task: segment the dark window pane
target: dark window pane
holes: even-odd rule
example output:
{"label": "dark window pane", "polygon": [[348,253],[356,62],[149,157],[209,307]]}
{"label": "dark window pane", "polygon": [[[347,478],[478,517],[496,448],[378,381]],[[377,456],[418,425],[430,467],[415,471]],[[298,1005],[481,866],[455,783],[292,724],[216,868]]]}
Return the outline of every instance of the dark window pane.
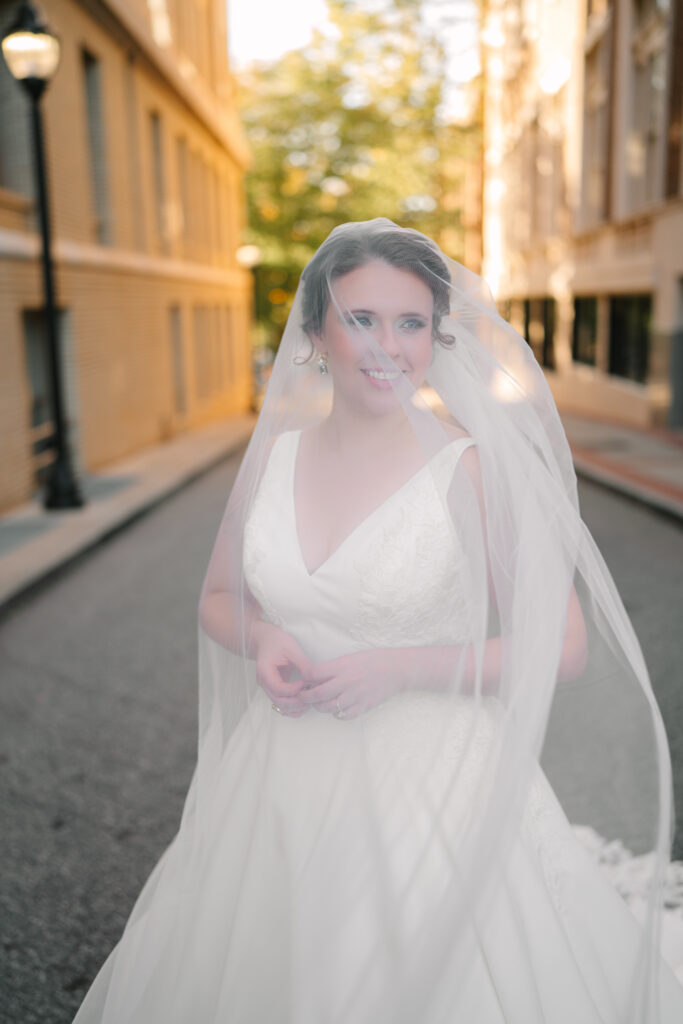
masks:
{"label": "dark window pane", "polygon": [[157,238],[164,247],[166,242],[165,205],[166,204],[161,115],[154,111],[149,114],[151,152],[152,184],[152,192],[155,204],[155,214]]}
{"label": "dark window pane", "polygon": [[548,369],[555,369],[554,337],[555,325],[555,310],[556,304],[554,298],[545,298],[543,301],[543,336],[542,359],[543,366]]}
{"label": "dark window pane", "polygon": [[597,297],[575,297],[574,302],[574,313],[572,353],[574,361],[592,365],[596,364],[597,312]]}
{"label": "dark window pane", "polygon": [[[30,433],[34,480],[37,485],[45,484],[53,458],[50,453],[54,451],[56,441],[54,431],[52,389],[46,327],[43,310],[26,310],[22,311],[24,334],[26,365],[30,395]],[[59,317],[57,324],[58,335],[61,327]]]}
{"label": "dark window pane", "polygon": [[173,386],[175,410],[182,415],[186,412],[185,373],[185,360],[182,330],[181,311],[179,306],[175,305],[169,308],[169,329],[171,349],[171,361],[173,373]]}
{"label": "dark window pane", "polygon": [[549,297],[525,299],[523,305],[523,332],[526,340],[532,349],[537,360],[543,367],[553,369],[555,365],[554,348],[555,310],[555,300]]}
{"label": "dark window pane", "polygon": [[629,296],[615,296],[610,298],[610,322],[609,373],[639,382],[645,382],[647,375],[651,322],[651,295],[631,295]]}
{"label": "dark window pane", "polygon": [[111,244],[106,154],[104,132],[105,120],[103,113],[100,61],[87,51],[81,50],[85,102],[88,149],[93,206],[95,234],[98,241],[103,244]]}
{"label": "dark window pane", "polygon": [[31,427],[39,427],[52,420],[52,402],[50,390],[50,371],[43,313],[39,310],[24,310],[23,315],[26,359],[30,389]]}

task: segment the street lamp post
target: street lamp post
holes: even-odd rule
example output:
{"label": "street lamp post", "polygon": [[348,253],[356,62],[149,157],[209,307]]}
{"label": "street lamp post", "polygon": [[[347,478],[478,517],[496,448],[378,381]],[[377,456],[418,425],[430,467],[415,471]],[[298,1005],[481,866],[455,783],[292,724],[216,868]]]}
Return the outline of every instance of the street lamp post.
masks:
{"label": "street lamp post", "polygon": [[73,471],[66,429],[56,321],[56,305],[51,249],[50,226],[42,118],[40,100],[59,62],[60,46],[58,39],[49,29],[37,7],[28,0],[23,0],[15,20],[1,41],[3,55],[10,72],[25,90],[30,98],[38,210],[42,240],[42,259],[45,325],[48,347],[50,385],[54,423],[55,458],[50,468],[43,502],[46,509],[63,509],[83,506],[84,501]]}

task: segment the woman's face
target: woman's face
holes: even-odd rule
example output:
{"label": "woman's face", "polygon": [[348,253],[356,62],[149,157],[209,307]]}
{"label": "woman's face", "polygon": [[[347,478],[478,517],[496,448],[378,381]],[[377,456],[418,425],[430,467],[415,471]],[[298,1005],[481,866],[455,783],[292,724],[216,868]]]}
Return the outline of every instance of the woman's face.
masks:
{"label": "woman's face", "polygon": [[[335,397],[343,398],[357,408],[379,412],[395,408],[398,402],[393,384],[403,373],[417,389],[423,382],[431,360],[432,338],[433,295],[427,284],[411,272],[378,260],[363,265],[334,280],[332,287],[336,302],[330,299],[319,341],[321,351],[327,352],[329,369],[334,383]],[[389,371],[386,364],[379,366],[376,345],[392,360],[393,368]]]}

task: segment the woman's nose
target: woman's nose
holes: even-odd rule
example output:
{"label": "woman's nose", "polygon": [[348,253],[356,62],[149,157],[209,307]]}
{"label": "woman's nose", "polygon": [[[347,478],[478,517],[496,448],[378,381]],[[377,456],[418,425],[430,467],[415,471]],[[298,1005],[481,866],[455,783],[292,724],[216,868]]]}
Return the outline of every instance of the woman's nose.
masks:
{"label": "woman's nose", "polygon": [[386,354],[392,357],[400,353],[399,340],[392,324],[382,324],[380,330],[378,339],[379,343]]}

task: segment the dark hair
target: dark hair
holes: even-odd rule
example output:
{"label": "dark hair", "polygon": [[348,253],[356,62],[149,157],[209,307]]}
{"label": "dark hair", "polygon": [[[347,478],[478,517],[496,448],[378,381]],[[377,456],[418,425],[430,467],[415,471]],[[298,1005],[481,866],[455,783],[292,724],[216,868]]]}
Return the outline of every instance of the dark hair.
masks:
{"label": "dark hair", "polygon": [[446,264],[428,238],[415,230],[394,227],[378,228],[375,222],[344,225],[342,230],[336,229],[328,237],[303,271],[302,280],[304,289],[302,306],[303,316],[302,326],[308,335],[320,335],[329,303],[329,283],[353,270],[374,260],[380,260],[398,269],[409,271],[429,286],[433,296],[432,339],[447,347],[453,345],[455,338],[438,330],[441,320],[450,310],[449,272]]}

